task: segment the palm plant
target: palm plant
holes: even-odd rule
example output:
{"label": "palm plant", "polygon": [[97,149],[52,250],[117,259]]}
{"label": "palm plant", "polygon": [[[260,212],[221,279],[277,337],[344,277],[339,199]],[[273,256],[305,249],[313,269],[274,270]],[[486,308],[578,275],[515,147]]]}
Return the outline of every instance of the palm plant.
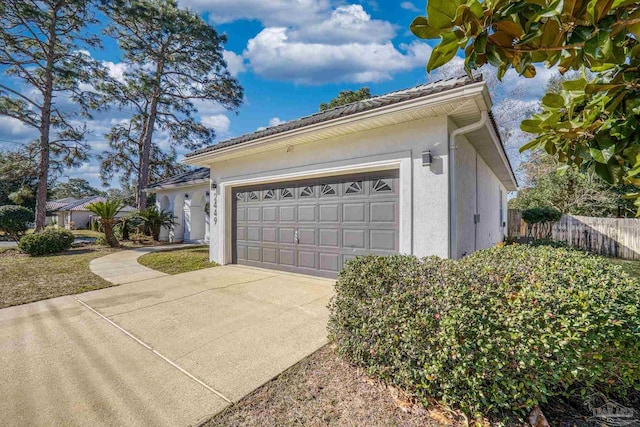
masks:
{"label": "palm plant", "polygon": [[138,216],[149,230],[153,240],[158,241],[160,233],[162,227],[166,227],[171,230],[175,224],[174,217],[171,212],[159,209],[155,206],[152,206],[138,213]]}
{"label": "palm plant", "polygon": [[115,236],[113,227],[119,221],[116,217],[123,207],[121,200],[106,200],[92,203],[86,206],[88,210],[98,216],[104,231],[106,242],[112,247],[119,247],[119,242]]}

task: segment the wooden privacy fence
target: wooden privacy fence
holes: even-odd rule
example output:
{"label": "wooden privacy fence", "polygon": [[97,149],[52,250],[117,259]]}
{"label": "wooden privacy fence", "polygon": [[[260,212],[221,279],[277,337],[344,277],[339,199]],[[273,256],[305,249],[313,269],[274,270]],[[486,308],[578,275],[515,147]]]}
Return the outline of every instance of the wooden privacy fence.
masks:
{"label": "wooden privacy fence", "polygon": [[[602,218],[568,215],[563,215],[560,221],[554,224],[552,231],[552,239],[561,242],[565,242],[571,246],[607,256],[633,260],[640,260],[640,219],[632,218]],[[527,236],[527,224],[521,219],[519,210],[509,209],[508,216],[508,229],[510,237],[522,237]]]}

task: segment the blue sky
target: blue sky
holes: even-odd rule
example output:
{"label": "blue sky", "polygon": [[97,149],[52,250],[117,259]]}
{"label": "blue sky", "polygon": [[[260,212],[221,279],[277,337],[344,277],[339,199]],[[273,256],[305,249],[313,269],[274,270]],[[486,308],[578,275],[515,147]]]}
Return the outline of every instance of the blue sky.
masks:
{"label": "blue sky", "polygon": [[[245,91],[245,101],[237,114],[210,103],[198,103],[202,122],[215,129],[219,141],[316,112],[320,103],[329,101],[342,90],[368,86],[373,94],[380,94],[461,73],[461,59],[432,76],[426,75],[425,66],[431,49],[429,44],[415,38],[407,29],[413,18],[424,13],[424,0],[418,1],[264,0],[179,0],[181,5],[197,11],[220,32],[228,35],[225,56],[229,69],[239,80]],[[496,117],[507,129],[516,126],[523,113],[534,105],[551,72],[542,70],[534,81],[525,81],[510,73],[503,83],[492,81],[491,88],[498,109],[505,110]],[[94,131],[89,140],[94,155],[106,148],[105,134],[113,120],[123,116],[116,111],[99,114],[86,124]],[[0,117],[0,148],[6,148],[34,136],[29,129],[6,117]],[[90,53],[110,68],[116,76],[120,66],[120,52],[115,41],[104,38],[104,49]],[[97,160],[93,158],[81,167],[66,171],[66,177],[82,177],[101,188]],[[508,150],[514,163],[518,163],[517,146]],[[514,105],[513,92],[518,94],[518,104]]]}

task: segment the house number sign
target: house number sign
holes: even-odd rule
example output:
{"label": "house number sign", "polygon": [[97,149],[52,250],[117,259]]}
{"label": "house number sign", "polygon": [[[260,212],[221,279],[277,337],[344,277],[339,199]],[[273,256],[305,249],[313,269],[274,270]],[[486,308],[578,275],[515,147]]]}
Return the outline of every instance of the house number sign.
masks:
{"label": "house number sign", "polygon": [[217,212],[217,191],[215,191],[212,193],[213,199],[212,203],[213,205],[213,218],[214,224],[217,224],[218,217]]}

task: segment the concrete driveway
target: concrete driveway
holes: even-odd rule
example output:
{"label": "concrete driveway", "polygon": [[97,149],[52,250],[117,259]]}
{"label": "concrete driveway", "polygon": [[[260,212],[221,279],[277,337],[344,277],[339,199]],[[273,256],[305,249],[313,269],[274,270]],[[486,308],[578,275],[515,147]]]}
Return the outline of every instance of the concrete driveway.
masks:
{"label": "concrete driveway", "polygon": [[326,343],[327,303],[333,291],[333,282],[329,280],[236,266],[224,266],[194,272],[145,280],[77,295],[58,298],[0,310],[0,412],[3,425],[187,425],[199,423],[247,394]]}

